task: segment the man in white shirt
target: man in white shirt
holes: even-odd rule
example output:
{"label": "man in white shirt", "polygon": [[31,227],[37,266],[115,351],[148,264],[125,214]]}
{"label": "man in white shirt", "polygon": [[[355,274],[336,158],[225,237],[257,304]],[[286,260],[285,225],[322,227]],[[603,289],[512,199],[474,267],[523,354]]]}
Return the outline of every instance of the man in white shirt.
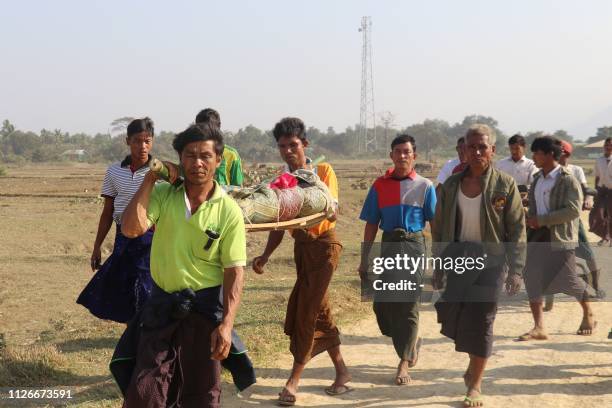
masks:
{"label": "man in white shirt", "polygon": [[[596,292],[599,298],[603,298],[605,293],[599,289],[599,279],[600,271],[597,265],[594,254],[589,244],[587,235],[582,220],[579,219],[578,242],[578,246],[576,249],[576,256],[585,260],[589,271],[587,276],[581,275],[593,288]],[[569,163],[569,159],[573,151],[573,147],[569,142],[561,141],[562,152],[560,157],[559,164],[567,169],[578,181],[581,185],[584,199],[583,202],[583,209],[588,210],[592,208],[593,204],[593,197],[592,193],[594,190],[588,188],[588,184],[583,168]],[[553,307],[553,295],[548,295],[546,299],[544,311],[550,311]]]}
{"label": "man in white shirt", "polygon": [[456,149],[458,158],[453,159],[449,160],[444,164],[439,173],[436,180],[438,183],[438,185],[442,185],[453,173],[453,171],[457,166],[466,161],[464,151],[465,138],[461,136],[457,141]]}
{"label": "man in white shirt", "polygon": [[530,186],[533,180],[533,177],[538,170],[533,161],[524,156],[525,144],[525,138],[519,134],[516,134],[509,139],[508,143],[511,154],[511,156],[498,161],[495,164],[496,168],[512,176],[515,180],[518,186]]}
{"label": "man in white shirt", "polygon": [[582,321],[576,333],[580,335],[591,335],[595,326],[593,312],[588,301],[587,284],[576,274],[575,253],[578,243],[578,221],[582,205],[582,196],[579,182],[559,162],[562,150],[561,143],[558,139],[548,136],[536,138],[531,147],[535,163],[542,170],[536,176],[529,192],[529,210],[526,222],[528,229],[528,247],[525,277],[525,284],[534,321],[534,329],[520,336],[519,341],[548,339],[543,320],[543,295],[562,293],[575,297],[583,308]]}
{"label": "man in white shirt", "polygon": [[597,193],[594,206],[589,217],[590,231],[601,237],[600,245],[612,243],[611,238],[612,223],[609,218],[612,217],[612,137],[608,137],[604,143],[604,156],[597,159],[595,166],[595,186]]}

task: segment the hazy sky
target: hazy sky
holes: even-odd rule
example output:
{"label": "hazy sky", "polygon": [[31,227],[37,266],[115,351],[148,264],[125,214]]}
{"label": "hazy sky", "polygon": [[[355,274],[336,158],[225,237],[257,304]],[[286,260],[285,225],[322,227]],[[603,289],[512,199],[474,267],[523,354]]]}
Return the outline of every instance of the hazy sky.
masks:
{"label": "hazy sky", "polygon": [[214,1],[5,1],[2,5],[0,29],[0,120],[8,118],[20,129],[35,130],[60,128],[67,131],[106,132],[112,119],[123,116],[151,116],[160,130],[182,130],[203,107],[216,107],[222,114],[223,128],[234,130],[249,124],[268,130],[282,116],[295,115],[324,130],[330,125],[339,130],[359,122],[361,58],[361,37],[358,29],[362,15],[372,16],[374,86],[377,112],[392,111],[400,127],[429,118],[442,118],[454,123],[468,114],[479,113],[495,117],[505,132],[567,129],[584,138],[594,133],[597,126],[612,125],[612,1],[465,1]]}

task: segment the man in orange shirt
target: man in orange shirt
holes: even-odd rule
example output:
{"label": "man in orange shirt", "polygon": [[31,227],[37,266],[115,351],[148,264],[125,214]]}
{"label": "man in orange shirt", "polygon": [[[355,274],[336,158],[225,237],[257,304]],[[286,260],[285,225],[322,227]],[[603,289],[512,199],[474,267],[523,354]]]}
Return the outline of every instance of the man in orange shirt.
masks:
{"label": "man in orange shirt", "polygon": [[[339,395],[352,390],[345,384],[350,381],[351,377],[340,352],[340,343],[339,332],[332,318],[327,292],[333,273],[337,267],[342,246],[335,236],[335,211],[332,217],[309,229],[295,229],[290,232],[295,241],[294,252],[297,275],[297,279],[288,302],[284,331],[290,338],[290,350],[294,358],[293,368],[285,386],[279,394],[279,404],[286,406],[294,405],[301,375],[308,361],[317,354],[327,351],[334,365],[336,372],[335,382],[324,390],[330,395]],[[304,151],[308,144],[303,121],[297,118],[285,118],[275,125],[273,132],[281,156],[291,172],[300,169],[310,169],[327,185],[336,203],[338,198],[338,186],[335,174],[331,166],[325,163],[312,166]],[[264,252],[253,260],[253,270],[260,275],[270,256],[282,241],[284,234],[283,230],[270,232]]]}

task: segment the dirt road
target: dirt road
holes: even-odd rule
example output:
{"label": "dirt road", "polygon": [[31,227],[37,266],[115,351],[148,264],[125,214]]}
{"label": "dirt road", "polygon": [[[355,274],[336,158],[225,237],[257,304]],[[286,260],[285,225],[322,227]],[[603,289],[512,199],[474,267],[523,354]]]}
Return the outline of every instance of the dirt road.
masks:
{"label": "dirt road", "polygon": [[[551,336],[548,341],[530,342],[515,342],[513,338],[531,328],[532,322],[526,301],[501,307],[496,321],[494,354],[489,361],[483,385],[486,407],[612,407],[612,341],[606,338],[612,323],[612,308],[609,303],[594,304],[594,310],[599,323],[596,333],[589,337],[573,335],[580,321],[581,311],[577,302],[557,302],[553,311],[546,314],[546,323]],[[325,355],[317,356],[306,369],[300,389],[297,406],[369,407],[460,407],[465,388],[461,377],[467,364],[467,355],[455,352],[453,344],[440,334],[434,309],[426,304],[421,314],[421,331],[424,341],[418,365],[412,371],[413,383],[407,386],[398,387],[392,383],[397,360],[389,339],[381,336],[373,316],[351,327],[343,328],[342,351],[352,373],[354,391],[338,398],[327,396],[322,389],[332,383],[333,367]],[[223,405],[228,407],[249,406],[274,406],[276,397],[288,375],[291,365],[289,352],[278,359],[278,367],[262,368],[258,369],[259,383],[253,386],[248,397],[239,398],[229,386],[225,389]]]}

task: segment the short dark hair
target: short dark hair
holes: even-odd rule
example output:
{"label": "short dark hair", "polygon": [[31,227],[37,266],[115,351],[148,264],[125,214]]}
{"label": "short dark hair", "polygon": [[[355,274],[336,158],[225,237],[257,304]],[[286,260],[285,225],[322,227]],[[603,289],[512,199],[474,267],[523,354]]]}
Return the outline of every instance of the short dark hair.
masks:
{"label": "short dark hair", "polygon": [[456,145],[458,146],[465,143],[465,137],[463,136],[457,139],[457,143]]}
{"label": "short dark hair", "polygon": [[416,149],[416,145],[414,137],[408,134],[398,134],[393,140],[391,144],[391,151],[397,145],[407,143],[411,143],[412,148],[415,153]]}
{"label": "short dark hair", "polygon": [[180,156],[186,145],[193,142],[213,140],[215,147],[215,152],[218,156],[222,155],[224,148],[223,135],[219,128],[208,123],[199,123],[190,126],[183,132],[176,134],[172,144],[173,147]]}
{"label": "short dark hair", "polygon": [[221,121],[219,113],[215,109],[209,108],[205,108],[196,115],[195,122],[197,124],[202,123],[206,123],[210,124],[219,128],[221,127]]}
{"label": "short dark hair", "polygon": [[301,119],[294,117],[286,117],[277,122],[273,130],[273,136],[277,142],[282,137],[290,137],[295,136],[304,141],[306,140],[305,126],[303,121]]}
{"label": "short dark hair", "polygon": [[140,119],[134,119],[127,127],[127,136],[128,138],[133,135],[138,134],[142,132],[148,132],[153,138],[154,134],[154,122],[148,117]]}
{"label": "short dark hair", "polygon": [[538,137],[532,142],[531,147],[532,152],[540,151],[546,154],[551,153],[556,161],[559,160],[562,153],[562,146],[560,140],[551,136],[541,136],[543,137]]}
{"label": "short dark hair", "polygon": [[518,144],[524,147],[526,144],[525,138],[521,135],[520,134],[516,134],[509,138],[508,143],[509,147],[511,145]]}
{"label": "short dark hair", "polygon": [[610,142],[612,142],[612,137],[607,137],[604,142],[604,144]]}

